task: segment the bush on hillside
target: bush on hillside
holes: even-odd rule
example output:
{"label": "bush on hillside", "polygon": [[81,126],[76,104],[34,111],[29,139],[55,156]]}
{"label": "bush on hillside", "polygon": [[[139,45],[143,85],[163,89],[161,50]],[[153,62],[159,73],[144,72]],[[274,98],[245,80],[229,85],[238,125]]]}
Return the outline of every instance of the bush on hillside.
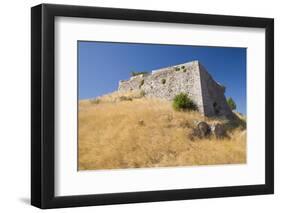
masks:
{"label": "bush on hillside", "polygon": [[176,95],[173,100],[173,105],[172,105],[175,110],[177,111],[186,110],[190,111],[194,111],[198,109],[196,104],[189,98],[187,94],[183,93],[179,93],[181,94]]}
{"label": "bush on hillside", "polygon": [[230,96],[227,100],[227,103],[231,109],[231,110],[235,110],[236,108],[236,104],[232,98]]}

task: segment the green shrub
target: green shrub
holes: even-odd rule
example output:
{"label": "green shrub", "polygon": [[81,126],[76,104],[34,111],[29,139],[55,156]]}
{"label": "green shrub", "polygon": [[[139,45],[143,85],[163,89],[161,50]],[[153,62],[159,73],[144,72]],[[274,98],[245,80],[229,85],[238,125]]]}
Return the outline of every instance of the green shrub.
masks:
{"label": "green shrub", "polygon": [[235,110],[236,108],[236,104],[232,98],[230,96],[227,100],[227,103],[231,109],[231,110]]}
{"label": "green shrub", "polygon": [[139,88],[141,88],[144,83],[144,79],[142,79],[140,83]]}
{"label": "green shrub", "polygon": [[188,94],[182,93],[179,94],[174,97],[172,105],[175,110],[177,111],[186,110],[190,111],[192,110],[194,111],[198,109],[196,105],[187,95]]}
{"label": "green shrub", "polygon": [[181,69],[185,69],[185,66],[181,66]]}
{"label": "green shrub", "polygon": [[166,83],[166,79],[161,79],[161,83],[164,84]]}
{"label": "green shrub", "polygon": [[245,120],[241,119],[238,117],[235,118],[237,119],[231,120],[226,121],[225,125],[226,129],[230,131],[237,128],[241,130],[245,130],[247,125]]}
{"label": "green shrub", "polygon": [[183,73],[184,72],[188,71],[185,69],[187,68],[183,69]]}

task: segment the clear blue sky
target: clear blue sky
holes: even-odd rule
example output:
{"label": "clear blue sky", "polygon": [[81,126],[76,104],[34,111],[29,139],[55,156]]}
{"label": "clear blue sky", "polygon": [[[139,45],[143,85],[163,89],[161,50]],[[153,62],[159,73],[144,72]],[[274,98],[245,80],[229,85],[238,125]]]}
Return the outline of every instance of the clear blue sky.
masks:
{"label": "clear blue sky", "polygon": [[79,86],[79,99],[84,99],[93,98],[117,90],[119,80],[125,80],[129,78],[132,71],[150,71],[155,69],[178,64],[194,60],[199,60],[216,81],[226,86],[226,97],[232,97],[235,101],[237,105],[237,111],[246,114],[246,48],[213,47],[199,46],[175,45],[147,44],[121,43],[108,42],[78,41],[78,64]]}

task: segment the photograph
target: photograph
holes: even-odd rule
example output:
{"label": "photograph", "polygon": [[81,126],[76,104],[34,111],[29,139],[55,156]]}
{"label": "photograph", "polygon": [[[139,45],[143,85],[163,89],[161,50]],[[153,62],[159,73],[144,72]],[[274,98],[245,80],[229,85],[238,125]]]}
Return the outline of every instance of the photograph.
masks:
{"label": "photograph", "polygon": [[[31,62],[30,96],[31,129],[30,172],[30,204],[42,209],[125,204],[172,201],[274,194],[274,18],[264,17],[249,10],[247,14],[241,14],[229,11],[224,14],[218,11],[212,11],[213,7],[205,4],[205,13],[188,8],[182,10],[153,7],[151,1],[148,8],[118,7],[111,6],[50,4],[46,3],[31,6]],[[249,203],[248,210],[255,206],[255,201]],[[199,209],[196,201],[194,209]]]}
{"label": "photograph", "polygon": [[133,43],[96,41],[82,41],[77,41],[77,52],[78,62],[77,66],[78,86],[78,171],[89,170],[95,170],[193,166],[212,165],[246,164],[247,160],[246,101],[246,58],[247,48],[241,47],[198,46],[188,45]]}

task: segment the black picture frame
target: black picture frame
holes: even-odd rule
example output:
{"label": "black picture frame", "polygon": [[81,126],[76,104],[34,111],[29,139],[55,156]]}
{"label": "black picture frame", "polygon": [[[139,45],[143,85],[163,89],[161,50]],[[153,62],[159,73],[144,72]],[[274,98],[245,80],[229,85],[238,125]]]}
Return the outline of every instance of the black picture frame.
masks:
{"label": "black picture frame", "polygon": [[[31,8],[31,204],[42,209],[51,208],[70,207],[114,204],[148,202],[176,200],[206,198],[216,198],[220,197],[270,194],[274,193],[274,20],[269,18],[244,17],[172,12],[108,8],[96,7],[42,4]],[[63,196],[56,197],[54,194],[55,184],[54,156],[55,110],[54,60],[55,58],[54,49],[54,21],[57,16],[109,19],[154,22],[191,24],[244,27],[257,28],[264,28],[266,33],[265,63],[266,79],[265,77],[266,91],[266,110],[265,165],[265,184],[257,185],[235,186],[231,186],[207,188],[152,191],[122,193],[102,194]]]}

